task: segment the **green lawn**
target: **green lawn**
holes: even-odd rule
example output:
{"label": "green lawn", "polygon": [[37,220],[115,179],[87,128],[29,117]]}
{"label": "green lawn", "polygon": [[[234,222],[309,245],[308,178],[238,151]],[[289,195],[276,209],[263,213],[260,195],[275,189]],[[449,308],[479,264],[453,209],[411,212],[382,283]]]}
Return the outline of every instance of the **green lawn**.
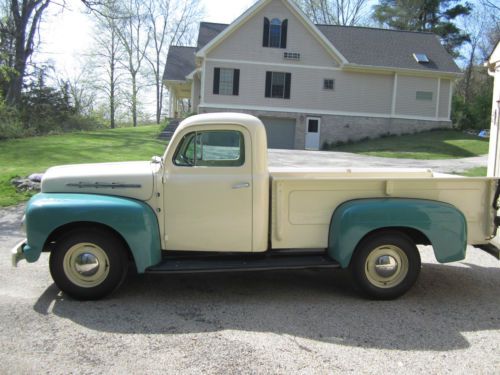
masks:
{"label": "green lawn", "polygon": [[476,167],[462,172],[456,173],[463,176],[472,177],[482,177],[486,176],[487,172],[487,167]]}
{"label": "green lawn", "polygon": [[393,136],[330,147],[329,149],[333,151],[348,152],[382,157],[397,158],[426,159],[443,159],[462,158],[482,155],[488,153],[488,139],[481,138],[458,131],[454,130],[437,130],[411,135]]}
{"label": "green lawn", "polygon": [[156,139],[161,129],[157,125],[127,128],[112,129],[88,132],[70,133],[62,135],[35,137],[4,141],[0,141],[0,206],[6,206],[15,204],[28,198],[28,194],[18,194],[10,182],[14,176],[26,176],[35,172],[43,172],[51,166],[65,164],[139,160],[148,160],[154,155],[162,155],[166,145],[166,141]]}

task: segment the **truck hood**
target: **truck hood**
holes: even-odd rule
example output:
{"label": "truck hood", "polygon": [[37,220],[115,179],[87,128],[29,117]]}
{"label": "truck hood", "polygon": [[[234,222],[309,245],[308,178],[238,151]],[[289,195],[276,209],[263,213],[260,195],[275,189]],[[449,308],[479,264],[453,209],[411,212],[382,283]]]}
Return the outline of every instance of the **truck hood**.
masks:
{"label": "truck hood", "polygon": [[42,179],[41,186],[41,191],[45,193],[85,193],[120,196],[133,198],[145,201],[150,199],[153,195],[154,181],[154,174],[158,168],[158,164],[145,161],[139,162],[130,162],[108,163],[66,165],[53,167],[47,170]]}

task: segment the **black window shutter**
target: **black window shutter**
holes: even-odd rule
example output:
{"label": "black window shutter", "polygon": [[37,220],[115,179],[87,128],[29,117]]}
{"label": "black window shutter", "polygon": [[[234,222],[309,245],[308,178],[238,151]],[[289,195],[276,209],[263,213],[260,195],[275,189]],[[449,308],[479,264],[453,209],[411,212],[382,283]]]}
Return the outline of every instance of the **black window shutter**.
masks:
{"label": "black window shutter", "polygon": [[271,97],[271,90],[272,72],[266,72],[266,76],[265,93],[265,97]]}
{"label": "black window shutter", "polygon": [[219,94],[219,90],[220,74],[220,68],[214,68],[214,73],[213,90],[213,94]]}
{"label": "black window shutter", "polygon": [[291,73],[286,73],[285,76],[285,83],[284,98],[286,99],[290,99],[291,83]]}
{"label": "black window shutter", "polygon": [[263,47],[268,47],[269,45],[269,38],[270,22],[268,18],[266,17],[264,18],[263,37]]}
{"label": "black window shutter", "polygon": [[239,84],[240,70],[238,69],[234,69],[233,80],[233,95],[239,95]]}
{"label": "black window shutter", "polygon": [[281,39],[280,48],[286,48],[287,44],[287,30],[288,20],[286,19],[282,21],[281,30]]}

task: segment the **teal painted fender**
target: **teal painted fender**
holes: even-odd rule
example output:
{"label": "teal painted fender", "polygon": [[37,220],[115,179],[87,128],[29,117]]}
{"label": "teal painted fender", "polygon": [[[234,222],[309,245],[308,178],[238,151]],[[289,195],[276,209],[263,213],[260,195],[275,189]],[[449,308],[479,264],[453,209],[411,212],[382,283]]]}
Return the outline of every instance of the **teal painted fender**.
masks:
{"label": "teal painted fender", "polygon": [[24,256],[29,263],[38,260],[49,235],[58,228],[64,225],[77,222],[92,222],[105,225],[113,229],[121,235],[127,243],[132,253],[138,272],[142,273],[147,267],[159,263],[161,259],[161,251],[159,227],[156,216],[152,208],[143,202],[134,199],[103,195],[83,194],[41,193],[31,198],[26,207],[26,218],[27,244],[23,250]]}
{"label": "teal painted fender", "polygon": [[456,208],[449,204],[435,201],[415,199],[388,198],[386,199],[362,199],[345,202],[335,210],[330,224],[328,254],[334,259],[338,261],[343,268],[348,267],[353,253],[358,243],[370,232],[385,228],[410,228],[421,232],[428,238],[433,246],[436,259],[442,263],[456,261],[464,259],[467,243],[467,225],[464,215]]}

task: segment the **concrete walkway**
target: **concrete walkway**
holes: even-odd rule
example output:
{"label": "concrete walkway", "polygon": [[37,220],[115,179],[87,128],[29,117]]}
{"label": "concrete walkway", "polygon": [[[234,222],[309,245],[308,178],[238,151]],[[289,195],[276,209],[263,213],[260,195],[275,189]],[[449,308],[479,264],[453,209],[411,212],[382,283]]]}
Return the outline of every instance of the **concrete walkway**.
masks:
{"label": "concrete walkway", "polygon": [[429,168],[437,172],[445,173],[460,172],[476,167],[487,167],[488,155],[460,159],[428,160],[406,159],[384,158],[348,153],[324,151],[286,150],[271,149],[268,151],[269,159],[269,165],[273,167],[389,167],[402,168],[406,167],[421,168]]}

